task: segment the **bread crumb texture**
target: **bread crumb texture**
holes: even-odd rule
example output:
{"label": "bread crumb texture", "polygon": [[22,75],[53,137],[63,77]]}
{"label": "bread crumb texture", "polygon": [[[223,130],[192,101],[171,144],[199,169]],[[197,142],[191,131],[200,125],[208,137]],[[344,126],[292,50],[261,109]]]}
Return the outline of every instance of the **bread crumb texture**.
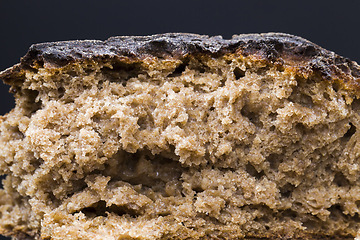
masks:
{"label": "bread crumb texture", "polygon": [[329,238],[354,239],[360,227],[360,142],[359,91],[348,88],[335,79],[327,79],[315,74],[304,74],[294,70],[293,65],[279,65],[234,52],[215,56],[208,54],[187,55],[181,58],[166,58],[148,57],[138,61],[84,59],[56,68],[42,66],[27,70],[23,81],[11,83],[16,87],[16,107],[0,119],[0,173],[6,175],[0,194],[0,233],[20,239],[247,239],[324,239]]}

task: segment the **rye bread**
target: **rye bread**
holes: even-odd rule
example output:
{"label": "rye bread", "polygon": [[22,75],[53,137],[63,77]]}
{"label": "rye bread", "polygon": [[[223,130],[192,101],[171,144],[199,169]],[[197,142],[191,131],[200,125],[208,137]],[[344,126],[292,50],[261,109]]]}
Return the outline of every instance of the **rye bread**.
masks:
{"label": "rye bread", "polygon": [[20,239],[255,239],[263,238],[274,239],[354,239],[360,227],[360,186],[359,145],[360,71],[358,64],[296,36],[276,33],[239,35],[228,40],[200,35],[175,33],[149,36],[114,37],[104,41],[75,41],[34,44],[18,64],[0,73],[0,79],[10,85],[16,100],[15,108],[0,119],[0,174],[5,174],[4,189],[0,191],[0,233]]}

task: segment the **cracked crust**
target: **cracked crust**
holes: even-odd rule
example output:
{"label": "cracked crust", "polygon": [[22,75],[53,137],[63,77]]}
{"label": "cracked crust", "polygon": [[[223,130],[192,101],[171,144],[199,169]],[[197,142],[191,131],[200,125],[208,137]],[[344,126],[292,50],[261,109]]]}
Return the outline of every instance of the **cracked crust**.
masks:
{"label": "cracked crust", "polygon": [[149,58],[181,59],[189,55],[195,55],[204,54],[212,56],[227,54],[238,54],[256,60],[270,62],[279,66],[292,66],[294,71],[307,76],[313,74],[321,76],[323,79],[337,81],[350,89],[360,90],[360,68],[358,64],[333,52],[326,50],[311,42],[300,37],[281,33],[249,34],[235,35],[229,40],[224,39],[220,36],[209,37],[204,35],[181,33],[169,33],[149,36],[128,36],[112,37],[105,41],[93,40],[53,42],[36,44],[32,45],[26,55],[22,58],[20,63],[0,73],[0,78],[10,85],[12,82],[24,79],[26,70],[37,69],[41,67],[52,68],[60,68],[72,63],[87,60],[104,61],[119,60],[123,62],[136,62],[143,61]]}

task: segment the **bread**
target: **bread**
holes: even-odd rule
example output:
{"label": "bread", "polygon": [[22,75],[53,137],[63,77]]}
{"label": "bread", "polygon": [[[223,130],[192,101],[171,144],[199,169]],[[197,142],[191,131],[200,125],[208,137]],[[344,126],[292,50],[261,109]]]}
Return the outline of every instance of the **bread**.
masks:
{"label": "bread", "polygon": [[104,41],[75,41],[34,44],[18,64],[0,73],[0,78],[10,86],[16,100],[15,108],[0,119],[0,174],[6,175],[0,195],[0,234],[20,239],[263,239],[354,239],[360,227],[360,143],[359,138],[360,120],[360,68],[358,64],[324,49],[304,39],[287,34],[270,33],[233,36],[230,40],[193,34],[164,34],[140,37],[114,37]]}

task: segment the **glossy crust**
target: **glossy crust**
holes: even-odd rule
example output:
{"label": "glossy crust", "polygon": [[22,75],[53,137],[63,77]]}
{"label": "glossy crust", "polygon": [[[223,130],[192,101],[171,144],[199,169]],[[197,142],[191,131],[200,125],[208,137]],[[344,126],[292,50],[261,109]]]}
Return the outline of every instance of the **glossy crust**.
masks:
{"label": "glossy crust", "polygon": [[358,64],[333,52],[326,50],[311,42],[300,37],[281,33],[249,34],[235,35],[229,40],[224,39],[220,36],[209,37],[204,35],[181,33],[169,33],[149,36],[128,36],[112,37],[105,41],[91,40],[56,42],[43,43],[32,45],[26,55],[22,58],[20,63],[0,73],[0,79],[13,86],[14,79],[18,81],[25,78],[25,70],[43,68],[59,68],[71,63],[85,60],[110,61],[115,59],[126,62],[132,62],[143,61],[147,58],[163,58],[180,59],[190,55],[205,54],[215,56],[234,53],[247,57],[251,57],[255,60],[267,61],[279,66],[291,66],[293,70],[307,76],[314,74],[326,80],[333,80],[345,85],[345,88],[358,91],[360,87],[360,68]]}

